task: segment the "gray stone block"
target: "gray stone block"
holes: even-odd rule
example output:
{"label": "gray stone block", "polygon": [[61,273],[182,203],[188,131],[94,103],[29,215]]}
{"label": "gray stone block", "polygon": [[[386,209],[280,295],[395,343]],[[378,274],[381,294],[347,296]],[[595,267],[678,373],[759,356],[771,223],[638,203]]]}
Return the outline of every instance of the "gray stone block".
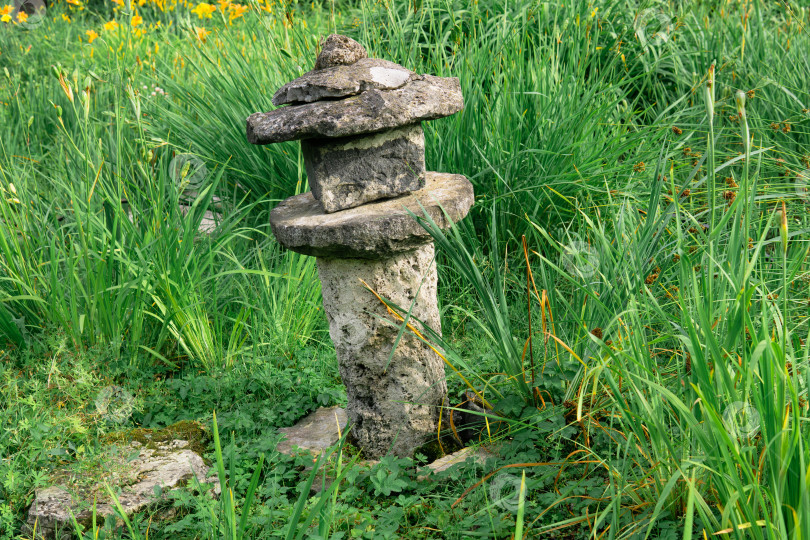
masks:
{"label": "gray stone block", "polygon": [[270,219],[273,232],[280,243],[289,249],[300,253],[322,257],[340,257],[370,259],[378,259],[414,249],[431,241],[431,237],[408,212],[421,216],[424,210],[440,227],[445,228],[466,216],[474,201],[473,187],[464,176],[445,173],[426,172],[424,189],[396,198],[377,201],[334,213],[326,213],[310,192],[287,199],[281,203],[271,212]]}
{"label": "gray stone block", "polygon": [[424,188],[425,180],[424,134],[420,123],[372,135],[337,139],[309,139],[301,142],[307,175],[312,194],[323,206],[327,213],[335,212],[377,200],[406,194]]}

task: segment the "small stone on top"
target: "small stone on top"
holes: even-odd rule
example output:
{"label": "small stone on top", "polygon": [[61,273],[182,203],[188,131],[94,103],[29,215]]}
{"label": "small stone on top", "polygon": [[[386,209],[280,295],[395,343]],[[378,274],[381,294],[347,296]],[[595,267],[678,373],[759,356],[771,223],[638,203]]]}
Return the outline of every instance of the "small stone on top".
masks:
{"label": "small stone on top", "polygon": [[314,68],[316,70],[322,69],[339,65],[350,65],[368,56],[367,51],[356,41],[346,36],[335,34],[331,34],[322,41],[322,49],[316,60]]}

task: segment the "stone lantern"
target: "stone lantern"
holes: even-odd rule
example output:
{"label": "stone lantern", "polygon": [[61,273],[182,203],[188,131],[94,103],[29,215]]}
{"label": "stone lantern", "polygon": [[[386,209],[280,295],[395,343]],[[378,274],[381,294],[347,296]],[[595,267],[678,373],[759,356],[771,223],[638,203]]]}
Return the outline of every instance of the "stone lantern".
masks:
{"label": "stone lantern", "polygon": [[347,408],[353,442],[371,459],[390,453],[405,457],[437,434],[440,407],[445,405],[447,390],[442,359],[412,332],[406,330],[392,354],[401,323],[392,318],[382,303],[364,284],[381,296],[411,311],[411,323],[418,329],[421,323],[441,332],[437,296],[437,276],[432,239],[409,213],[428,214],[443,229],[466,216],[474,200],[472,184],[461,175],[425,171],[423,121],[447,116],[462,110],[463,100],[458,79],[419,75],[389,61],[369,58],[362,45],[344,36],[331,35],[325,39],[314,69],[279,89],[271,99],[277,110],[254,114],[247,118],[247,140],[255,145],[300,140],[311,192],[283,200],[270,214],[272,230],[279,242],[288,249],[316,257],[327,318],[348,400]]}

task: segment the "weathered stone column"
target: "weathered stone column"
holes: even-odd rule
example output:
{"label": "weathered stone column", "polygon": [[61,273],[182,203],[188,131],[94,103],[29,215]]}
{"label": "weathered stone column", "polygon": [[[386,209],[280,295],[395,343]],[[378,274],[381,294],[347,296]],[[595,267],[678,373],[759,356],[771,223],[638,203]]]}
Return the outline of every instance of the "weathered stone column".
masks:
{"label": "weathered stone column", "polygon": [[366,58],[365,50],[351,39],[334,35],[327,38],[314,70],[280,88],[272,100],[275,105],[289,105],[267,113],[257,113],[247,119],[247,140],[258,145],[300,138],[311,192],[284,200],[271,213],[272,230],[281,244],[292,250],[317,257],[325,310],[348,398],[347,410],[355,443],[372,459],[390,453],[408,455],[436,434],[440,406],[444,405],[447,391],[443,363],[436,353],[411,332],[406,331],[391,355],[400,325],[363,282],[381,296],[411,311],[413,326],[420,327],[415,318],[440,333],[436,270],[432,240],[411,215],[426,212],[444,229],[467,214],[473,202],[473,188],[464,176],[425,171],[422,120],[454,114],[464,105],[457,80],[415,74],[391,62]]}

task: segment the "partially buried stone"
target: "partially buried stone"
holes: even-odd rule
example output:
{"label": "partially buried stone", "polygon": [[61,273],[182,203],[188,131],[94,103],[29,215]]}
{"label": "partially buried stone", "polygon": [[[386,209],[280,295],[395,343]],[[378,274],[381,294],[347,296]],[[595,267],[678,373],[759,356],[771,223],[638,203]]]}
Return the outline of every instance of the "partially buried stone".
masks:
{"label": "partially buried stone", "polygon": [[372,133],[451,115],[463,109],[463,99],[458,78],[437,77],[429,75],[414,75],[401,87],[391,90],[368,89],[357,95],[338,100],[322,101],[283,107],[264,113],[254,113],[247,118],[246,135],[251,144],[268,144],[300,139],[324,137],[342,137],[367,133]]}
{"label": "partially buried stone", "polygon": [[295,447],[305,450],[317,455],[334,445],[339,441],[342,431],[346,429],[347,419],[345,410],[338,407],[332,407],[318,409],[304,418],[291,427],[278,429],[286,437],[277,445],[277,451],[291,456]]}
{"label": "partially buried stone", "polygon": [[[87,530],[92,524],[94,506],[98,525],[103,525],[107,519],[116,519],[116,506],[108,494],[105,484],[113,490],[122,509],[128,516],[154,507],[172,491],[191,485],[193,478],[214,485],[213,492],[218,494],[219,484],[215,476],[207,478],[209,468],[198,453],[190,448],[189,442],[182,439],[151,444],[146,447],[135,441],[122,448],[106,449],[104,467],[93,473],[99,475],[99,481],[73,489],[61,484],[37,490],[23,531],[30,536],[36,528],[36,538],[59,539],[75,538],[73,518]],[[72,482],[91,482],[87,477],[79,477],[67,471],[56,475]],[[152,517],[160,518],[161,512],[155,511]]]}
{"label": "partially buried stone", "polygon": [[322,41],[322,49],[316,60],[314,69],[322,69],[333,66],[340,65],[348,65],[367,57],[367,52],[360,43],[346,36],[335,34],[331,34]]}
{"label": "partially buried stone", "polygon": [[283,246],[296,252],[319,257],[341,257],[367,259],[380,259],[415,249],[431,241],[430,235],[413,217],[409,212],[421,217],[425,212],[440,227],[445,229],[466,216],[473,203],[474,198],[473,187],[464,176],[445,173],[426,172],[424,189],[400,197],[372,202],[361,206],[333,213],[325,213],[321,205],[310,192],[286,199],[271,212],[270,221],[274,235]]}
{"label": "partially buried stone", "polygon": [[380,199],[394,197],[424,188],[425,179],[424,134],[420,123],[376,134],[338,139],[311,139],[302,141],[302,148],[308,181],[314,197],[320,202],[327,213],[354,207]]}

